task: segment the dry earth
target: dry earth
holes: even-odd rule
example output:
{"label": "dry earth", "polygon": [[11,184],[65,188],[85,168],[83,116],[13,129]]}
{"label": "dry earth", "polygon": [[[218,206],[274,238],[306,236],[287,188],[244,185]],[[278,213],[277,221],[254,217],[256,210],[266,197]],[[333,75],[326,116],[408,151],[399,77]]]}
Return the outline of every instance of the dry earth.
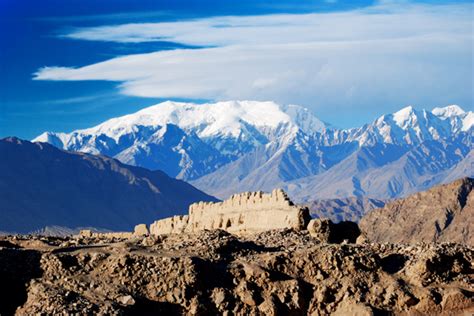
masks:
{"label": "dry earth", "polygon": [[207,231],[191,234],[139,237],[128,240],[78,237],[64,238],[42,237],[2,237],[0,243],[0,315],[37,315],[69,314],[82,315],[171,315],[175,314],[214,315],[324,315],[328,314],[351,315],[435,315],[471,315],[474,311],[473,248],[457,244],[418,244],[408,245],[372,243],[356,244],[329,238],[324,235],[286,229],[239,237],[220,230]]}

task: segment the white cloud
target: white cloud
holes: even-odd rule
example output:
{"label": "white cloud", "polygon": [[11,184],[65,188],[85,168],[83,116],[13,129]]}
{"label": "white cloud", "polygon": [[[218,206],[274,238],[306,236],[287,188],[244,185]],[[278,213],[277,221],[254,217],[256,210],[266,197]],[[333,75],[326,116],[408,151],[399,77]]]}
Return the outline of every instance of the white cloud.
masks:
{"label": "white cloud", "polygon": [[371,40],[421,36],[430,34],[456,31],[469,32],[472,20],[469,10],[469,5],[424,6],[413,5],[380,4],[366,9],[339,13],[299,14],[301,15],[289,14],[255,16],[237,16],[219,17],[178,22],[150,23],[139,23],[83,28],[74,31],[63,36],[73,39],[130,43],[161,41],[169,41],[192,45],[216,46],[239,45],[281,44],[326,41]]}
{"label": "white cloud", "polygon": [[320,108],[334,106],[341,108],[367,105],[368,107],[385,102],[398,106],[408,103],[426,105],[461,100],[472,102],[472,5],[400,5],[385,3],[367,9],[347,12],[298,15],[275,15],[240,17],[219,17],[177,22],[115,25],[78,29],[65,36],[73,39],[133,43],[163,40],[207,47],[199,49],[183,49],[125,56],[78,68],[43,67],[35,75],[36,80],[107,80],[120,82],[121,92],[135,96],[169,98],[173,97],[219,99],[268,99],[284,102],[299,103]]}

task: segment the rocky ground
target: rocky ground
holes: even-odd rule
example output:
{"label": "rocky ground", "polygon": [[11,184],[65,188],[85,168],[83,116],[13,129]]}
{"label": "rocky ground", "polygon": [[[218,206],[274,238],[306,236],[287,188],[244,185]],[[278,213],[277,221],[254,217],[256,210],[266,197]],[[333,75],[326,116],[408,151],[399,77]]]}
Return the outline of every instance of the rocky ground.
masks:
{"label": "rocky ground", "polygon": [[241,237],[217,230],[198,233],[157,237],[139,237],[128,240],[76,237],[67,238],[10,236],[0,238],[0,315],[37,315],[69,314],[84,315],[163,315],[184,314],[213,315],[217,314],[238,315],[324,315],[328,314],[351,315],[423,315],[427,314],[470,315],[474,312],[473,295],[474,291],[473,248],[456,244],[423,244],[405,245],[364,243],[330,243],[304,231],[282,230]]}

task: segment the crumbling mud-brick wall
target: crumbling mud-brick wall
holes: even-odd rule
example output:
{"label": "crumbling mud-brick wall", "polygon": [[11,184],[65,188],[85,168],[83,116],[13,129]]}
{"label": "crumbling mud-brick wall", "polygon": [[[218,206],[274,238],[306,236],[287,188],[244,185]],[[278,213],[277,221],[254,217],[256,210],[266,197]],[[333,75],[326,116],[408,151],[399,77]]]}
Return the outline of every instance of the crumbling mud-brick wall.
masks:
{"label": "crumbling mud-brick wall", "polygon": [[79,234],[79,236],[83,237],[94,238],[109,238],[128,239],[134,236],[132,232],[94,232],[90,230],[86,229],[87,230],[81,230]]}
{"label": "crumbling mud-brick wall", "polygon": [[305,229],[310,218],[308,208],[294,205],[283,190],[277,189],[268,194],[261,192],[247,192],[234,195],[227,200],[217,203],[201,202],[193,204],[189,207],[189,215],[177,216],[156,221],[150,226],[150,233],[155,235],[188,232],[194,232],[206,229],[222,229],[234,233],[248,233],[259,232],[274,229],[288,228]]}
{"label": "crumbling mud-brick wall", "polygon": [[150,233],[155,235],[166,234],[177,233],[181,233],[187,230],[188,223],[189,219],[189,215],[184,215],[182,216],[176,216],[156,221],[150,225]]}
{"label": "crumbling mud-brick wall", "polygon": [[80,237],[93,238],[110,238],[125,239],[129,239],[135,237],[140,237],[144,236],[149,235],[149,231],[147,225],[145,224],[139,224],[134,227],[134,232],[104,232],[106,233],[98,232],[92,232],[94,231],[88,229],[82,230],[80,231],[79,235]]}

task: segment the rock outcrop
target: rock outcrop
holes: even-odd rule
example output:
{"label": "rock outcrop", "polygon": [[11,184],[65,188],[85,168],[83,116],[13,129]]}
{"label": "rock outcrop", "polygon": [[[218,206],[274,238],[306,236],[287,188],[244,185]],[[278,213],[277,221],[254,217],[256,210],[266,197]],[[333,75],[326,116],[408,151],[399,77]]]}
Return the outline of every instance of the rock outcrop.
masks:
{"label": "rock outcrop", "polygon": [[472,191],[474,186],[474,179],[464,178],[445,185],[436,186],[427,191],[418,193],[404,199],[400,199],[387,204],[383,208],[374,210],[363,217],[360,223],[360,227],[369,240],[379,242],[407,243],[426,242],[451,242],[464,243],[474,247],[474,195]]}
{"label": "rock outcrop", "polygon": [[292,228],[297,229],[305,229],[310,219],[309,210],[305,207],[295,206],[283,190],[277,189],[268,194],[261,192],[247,192],[234,195],[229,199],[222,202],[213,203],[201,202],[190,205],[189,210],[189,215],[178,216],[156,221],[150,227],[150,233],[156,235],[175,233],[191,232],[195,232],[207,229],[220,229],[234,233],[251,233],[260,232],[273,229]]}
{"label": "rock outcrop", "polygon": [[472,272],[474,253],[472,247],[458,244],[421,244],[413,245],[375,244],[329,244],[312,237],[309,232],[284,229],[249,235],[233,235],[223,230],[141,237],[119,240],[102,235],[97,237],[54,238],[38,237],[0,237],[0,315],[34,315],[325,315],[469,315],[474,312]]}

